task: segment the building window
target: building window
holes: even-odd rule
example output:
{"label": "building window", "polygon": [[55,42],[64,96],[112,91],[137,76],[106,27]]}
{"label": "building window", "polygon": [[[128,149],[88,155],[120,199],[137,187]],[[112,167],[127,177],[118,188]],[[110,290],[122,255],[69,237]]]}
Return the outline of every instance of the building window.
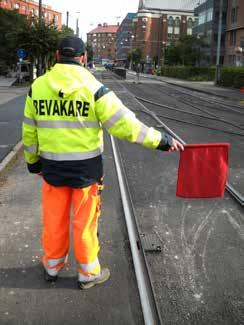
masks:
{"label": "building window", "polygon": [[213,8],[211,8],[207,10],[206,15],[206,20],[207,22],[212,21],[213,17]]}
{"label": "building window", "polygon": [[187,35],[192,35],[192,28],[187,28]]}
{"label": "building window", "polygon": [[180,28],[179,27],[175,27],[174,29],[174,33],[175,35],[179,35],[180,33]]}
{"label": "building window", "polygon": [[235,44],[236,46],[236,30],[232,31],[230,33],[230,45],[234,46]]}
{"label": "building window", "polygon": [[171,15],[168,19],[168,26],[173,27],[174,23],[174,20],[172,16]]}
{"label": "building window", "polygon": [[234,55],[229,55],[229,64],[231,65],[235,65],[236,60],[236,56]]}
{"label": "building window", "polygon": [[200,25],[205,23],[205,12],[201,12],[200,14],[199,12],[199,17],[198,24]]}
{"label": "building window", "polygon": [[234,6],[231,10],[231,23],[236,23],[237,21],[239,8],[237,5],[235,8]]}
{"label": "building window", "polygon": [[243,50],[244,48],[244,37],[241,37],[240,42],[240,46]]}
{"label": "building window", "polygon": [[199,13],[199,16],[198,25],[200,25],[213,20],[213,8],[211,8],[205,11],[201,11],[203,12]]}
{"label": "building window", "polygon": [[174,26],[176,27],[180,27],[180,18],[178,17],[175,18]]}
{"label": "building window", "polygon": [[193,19],[191,18],[190,17],[187,21],[187,27],[190,29],[194,28],[193,27]]}

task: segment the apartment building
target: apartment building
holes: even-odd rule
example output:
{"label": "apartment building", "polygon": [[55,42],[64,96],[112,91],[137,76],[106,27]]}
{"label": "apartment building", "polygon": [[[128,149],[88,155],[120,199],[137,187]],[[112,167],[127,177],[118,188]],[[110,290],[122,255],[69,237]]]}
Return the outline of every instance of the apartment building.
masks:
{"label": "apartment building", "polygon": [[106,23],[102,23],[104,24],[98,24],[98,26],[94,29],[87,33],[87,43],[92,46],[93,52],[93,58],[95,62],[104,63],[102,62],[109,61],[113,61],[115,60],[116,48],[116,34],[119,27],[119,25],[109,25]]}
{"label": "apartment building", "polygon": [[133,34],[133,19],[135,18],[136,14],[137,13],[128,13],[121,23],[117,31],[116,50],[116,62],[123,65],[126,64],[129,52],[131,52],[132,48],[134,35]]}
{"label": "apartment building", "polygon": [[[31,0],[4,0],[0,1],[0,8],[6,9],[9,10],[17,10],[19,13],[24,15],[33,17],[34,16],[39,16],[39,3],[35,1]],[[43,17],[47,23],[54,23],[60,30],[62,26],[62,13],[56,11],[50,6],[43,4],[42,5],[42,13]]]}
{"label": "apartment building", "polygon": [[228,0],[228,7],[227,20],[226,35],[225,58],[225,65],[244,66],[244,0]]}

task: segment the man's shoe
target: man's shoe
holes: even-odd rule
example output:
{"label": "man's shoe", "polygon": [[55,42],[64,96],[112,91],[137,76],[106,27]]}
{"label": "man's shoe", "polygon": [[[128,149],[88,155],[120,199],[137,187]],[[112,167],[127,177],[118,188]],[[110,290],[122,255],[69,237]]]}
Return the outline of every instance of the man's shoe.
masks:
{"label": "man's shoe", "polygon": [[81,289],[87,289],[91,288],[96,285],[99,284],[101,284],[105,282],[109,279],[110,275],[110,272],[108,268],[105,268],[101,270],[100,275],[93,280],[88,282],[84,282],[78,281],[78,287]]}
{"label": "man's shoe", "polygon": [[49,274],[48,273],[44,268],[44,280],[48,282],[56,282],[58,278],[58,276],[57,275],[53,276]]}

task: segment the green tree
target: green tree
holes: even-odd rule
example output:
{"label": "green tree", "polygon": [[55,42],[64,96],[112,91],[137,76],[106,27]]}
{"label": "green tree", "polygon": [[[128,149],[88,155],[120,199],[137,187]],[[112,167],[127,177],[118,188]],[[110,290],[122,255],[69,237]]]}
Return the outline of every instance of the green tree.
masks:
{"label": "green tree", "polygon": [[63,24],[62,27],[60,34],[60,38],[63,38],[67,36],[74,36],[74,30],[72,28],[68,27],[67,26]]}
{"label": "green tree", "polygon": [[17,50],[20,46],[17,41],[18,37],[18,33],[26,29],[28,23],[25,15],[20,15],[17,11],[13,11],[7,10],[0,8],[0,45],[1,43],[0,50],[0,66],[7,70],[6,67],[10,67],[16,63],[18,59],[16,54]]}
{"label": "green tree", "polygon": [[0,45],[0,67],[12,67],[18,60],[16,53],[18,48],[24,48],[28,54],[28,60],[32,63],[32,67],[38,60],[39,64],[39,71],[38,75],[46,71],[55,61],[55,52],[60,38],[74,34],[73,30],[64,26],[60,32],[53,23],[49,24],[45,23],[44,20],[39,21],[37,17],[30,18],[20,14],[16,11],[5,10],[0,8]]}
{"label": "green tree", "polygon": [[172,44],[169,45],[169,46],[165,48],[164,60],[164,64],[169,65],[177,65],[181,63],[180,53],[179,49],[176,45]]}
{"label": "green tree", "polygon": [[189,65],[193,66],[196,65],[200,65],[200,63],[204,56],[203,52],[201,50],[205,45],[205,41],[203,37],[199,37],[195,35],[186,35],[188,36],[184,36],[181,38],[177,47],[180,53],[181,63],[184,65]]}
{"label": "green tree", "polygon": [[166,47],[165,52],[165,64],[170,65],[177,65],[196,66],[200,66],[201,62],[205,57],[204,53],[203,53],[202,49],[207,46],[206,42],[204,37],[199,37],[195,35],[187,35],[182,37],[181,37],[177,44],[172,44]]}
{"label": "green tree", "polygon": [[40,64],[38,75],[46,71],[55,61],[55,52],[57,48],[60,34],[57,30],[57,28],[52,24],[47,25],[43,20],[40,23],[36,18],[32,20],[28,20],[28,25],[26,29],[19,32],[18,35],[18,42],[19,46],[27,50],[29,54],[28,57],[31,63],[35,64],[34,63],[38,60]]}
{"label": "green tree", "polygon": [[131,51],[131,56],[132,64],[135,65],[136,65],[141,62],[142,57],[142,53],[141,49],[137,48]]}

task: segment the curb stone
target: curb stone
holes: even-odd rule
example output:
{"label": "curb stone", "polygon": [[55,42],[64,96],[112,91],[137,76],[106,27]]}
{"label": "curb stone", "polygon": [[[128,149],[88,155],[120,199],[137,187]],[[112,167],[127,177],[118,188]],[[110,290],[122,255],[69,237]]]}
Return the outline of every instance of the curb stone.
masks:
{"label": "curb stone", "polygon": [[4,175],[9,169],[17,159],[22,152],[23,146],[22,141],[19,141],[7,155],[0,163],[0,177],[4,176]]}

